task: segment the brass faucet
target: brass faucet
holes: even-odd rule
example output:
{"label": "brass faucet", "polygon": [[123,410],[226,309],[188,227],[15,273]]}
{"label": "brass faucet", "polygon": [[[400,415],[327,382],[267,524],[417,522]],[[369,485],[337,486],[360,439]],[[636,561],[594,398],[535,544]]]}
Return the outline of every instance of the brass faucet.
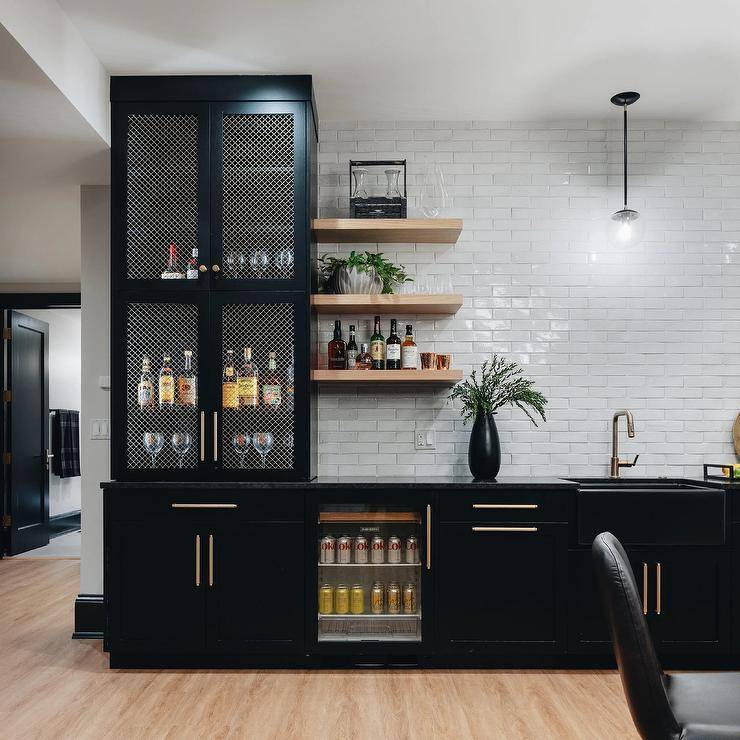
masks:
{"label": "brass faucet", "polygon": [[625,416],[627,421],[627,433],[629,438],[634,438],[635,434],[634,429],[634,421],[632,413],[628,410],[620,410],[614,413],[612,424],[612,454],[610,462],[610,478],[619,478],[620,468],[625,467],[633,467],[637,462],[639,455],[636,455],[632,462],[625,460],[620,460],[618,452],[618,420],[620,416]]}

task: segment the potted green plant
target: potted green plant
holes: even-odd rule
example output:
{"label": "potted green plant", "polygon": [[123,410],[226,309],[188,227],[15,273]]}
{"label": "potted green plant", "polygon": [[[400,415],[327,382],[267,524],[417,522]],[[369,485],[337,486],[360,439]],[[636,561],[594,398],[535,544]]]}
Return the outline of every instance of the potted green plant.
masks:
{"label": "potted green plant", "polygon": [[383,253],[364,252],[358,253],[353,250],[347,257],[341,257],[325,254],[319,258],[319,270],[324,279],[328,292],[343,294],[390,294],[394,292],[395,285],[413,280],[407,274],[403,265],[396,265],[383,257]]}
{"label": "potted green plant", "polygon": [[494,417],[498,409],[505,406],[516,406],[524,412],[533,424],[537,427],[536,415],[545,421],[545,409],[547,401],[543,394],[535,389],[533,380],[522,376],[523,369],[515,362],[511,362],[495,354],[482,364],[479,381],[474,369],[468,379],[455,386],[448,397],[453,400],[459,400],[462,405],[461,413],[466,424],[469,419],[474,419],[469,443],[468,462],[473,478],[487,480],[495,479],[500,469],[501,459],[500,443]]}

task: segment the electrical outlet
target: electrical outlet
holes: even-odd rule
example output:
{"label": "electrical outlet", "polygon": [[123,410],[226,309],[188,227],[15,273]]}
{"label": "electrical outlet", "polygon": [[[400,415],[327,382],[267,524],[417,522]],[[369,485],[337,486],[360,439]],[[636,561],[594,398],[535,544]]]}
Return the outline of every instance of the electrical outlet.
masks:
{"label": "electrical outlet", "polygon": [[416,430],[415,435],[415,450],[426,450],[435,449],[436,445],[435,433],[434,430]]}

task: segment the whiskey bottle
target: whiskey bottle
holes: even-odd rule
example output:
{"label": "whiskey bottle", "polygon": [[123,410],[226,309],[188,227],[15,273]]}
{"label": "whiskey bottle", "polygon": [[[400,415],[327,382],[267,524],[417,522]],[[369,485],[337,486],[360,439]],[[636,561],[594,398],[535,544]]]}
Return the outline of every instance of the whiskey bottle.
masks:
{"label": "whiskey bottle", "polygon": [[171,356],[164,353],[163,360],[163,364],[160,371],[158,384],[159,396],[159,407],[174,406],[175,400],[175,383],[174,374],[171,365]]}
{"label": "whiskey bottle", "polygon": [[357,356],[359,354],[355,336],[355,325],[349,325],[349,334],[350,336],[346,351],[347,357],[347,369],[355,369]]}
{"label": "whiskey bottle", "polygon": [[198,251],[197,247],[192,250],[192,255],[187,264],[186,278],[190,280],[198,279],[199,270],[198,267]]}
{"label": "whiskey bottle", "polygon": [[185,276],[178,266],[177,248],[174,243],[170,243],[169,248],[169,253],[167,265],[161,275],[161,279],[184,279]]}
{"label": "whiskey bottle", "polygon": [[252,347],[245,347],[243,351],[243,362],[239,372],[237,382],[238,402],[241,407],[255,407],[259,405],[258,377],[258,369],[252,358]]}
{"label": "whiskey bottle", "polygon": [[227,357],[224,366],[222,381],[222,405],[224,409],[236,409],[239,405],[239,401],[237,383],[237,376],[234,364],[233,350],[229,349],[226,353]]}
{"label": "whiskey bottle", "polygon": [[385,358],[386,346],[385,339],[381,332],[380,321],[380,316],[375,316],[374,319],[375,326],[373,335],[371,336],[370,347],[372,358],[372,369],[377,370],[385,369]]}
{"label": "whiskey bottle", "polygon": [[282,387],[279,375],[276,368],[276,356],[275,352],[269,352],[268,359],[268,365],[262,386],[262,399],[264,405],[274,409],[281,405],[282,399]]}
{"label": "whiskey bottle", "polygon": [[335,370],[342,370],[347,368],[347,363],[346,344],[342,338],[341,333],[341,322],[337,319],[334,323],[334,333],[333,338],[328,345],[328,368]]}
{"label": "whiskey bottle", "polygon": [[418,362],[418,348],[414,340],[412,325],[406,325],[406,334],[401,345],[401,369],[407,369],[416,370]]}
{"label": "whiskey bottle", "polygon": [[137,389],[137,400],[140,408],[145,408],[153,406],[155,401],[154,386],[151,371],[150,361],[148,356],[142,357],[142,371]]}
{"label": "whiskey bottle", "polygon": [[386,369],[392,370],[401,369],[401,340],[397,333],[397,320],[392,318],[390,332],[386,342]]}
{"label": "whiskey bottle", "polygon": [[356,360],[355,368],[359,370],[371,370],[373,367],[373,360],[372,356],[368,351],[368,343],[361,343],[361,351]]}
{"label": "whiskey bottle", "polygon": [[184,350],[184,367],[183,372],[178,376],[177,397],[177,401],[180,406],[195,406],[197,394],[197,381],[192,369],[192,350]]}

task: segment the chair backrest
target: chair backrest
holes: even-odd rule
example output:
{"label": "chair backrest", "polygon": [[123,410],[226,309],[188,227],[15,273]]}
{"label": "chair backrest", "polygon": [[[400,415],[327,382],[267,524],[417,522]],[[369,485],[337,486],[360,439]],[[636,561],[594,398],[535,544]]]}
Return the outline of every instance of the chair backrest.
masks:
{"label": "chair backrest", "polygon": [[650,740],[670,740],[680,735],[681,729],[671,708],[666,691],[662,669],[655,652],[632,569],[621,543],[610,532],[603,532],[595,538],[592,545],[592,555],[610,628],[616,658],[623,687],[634,723],[641,736]]}

